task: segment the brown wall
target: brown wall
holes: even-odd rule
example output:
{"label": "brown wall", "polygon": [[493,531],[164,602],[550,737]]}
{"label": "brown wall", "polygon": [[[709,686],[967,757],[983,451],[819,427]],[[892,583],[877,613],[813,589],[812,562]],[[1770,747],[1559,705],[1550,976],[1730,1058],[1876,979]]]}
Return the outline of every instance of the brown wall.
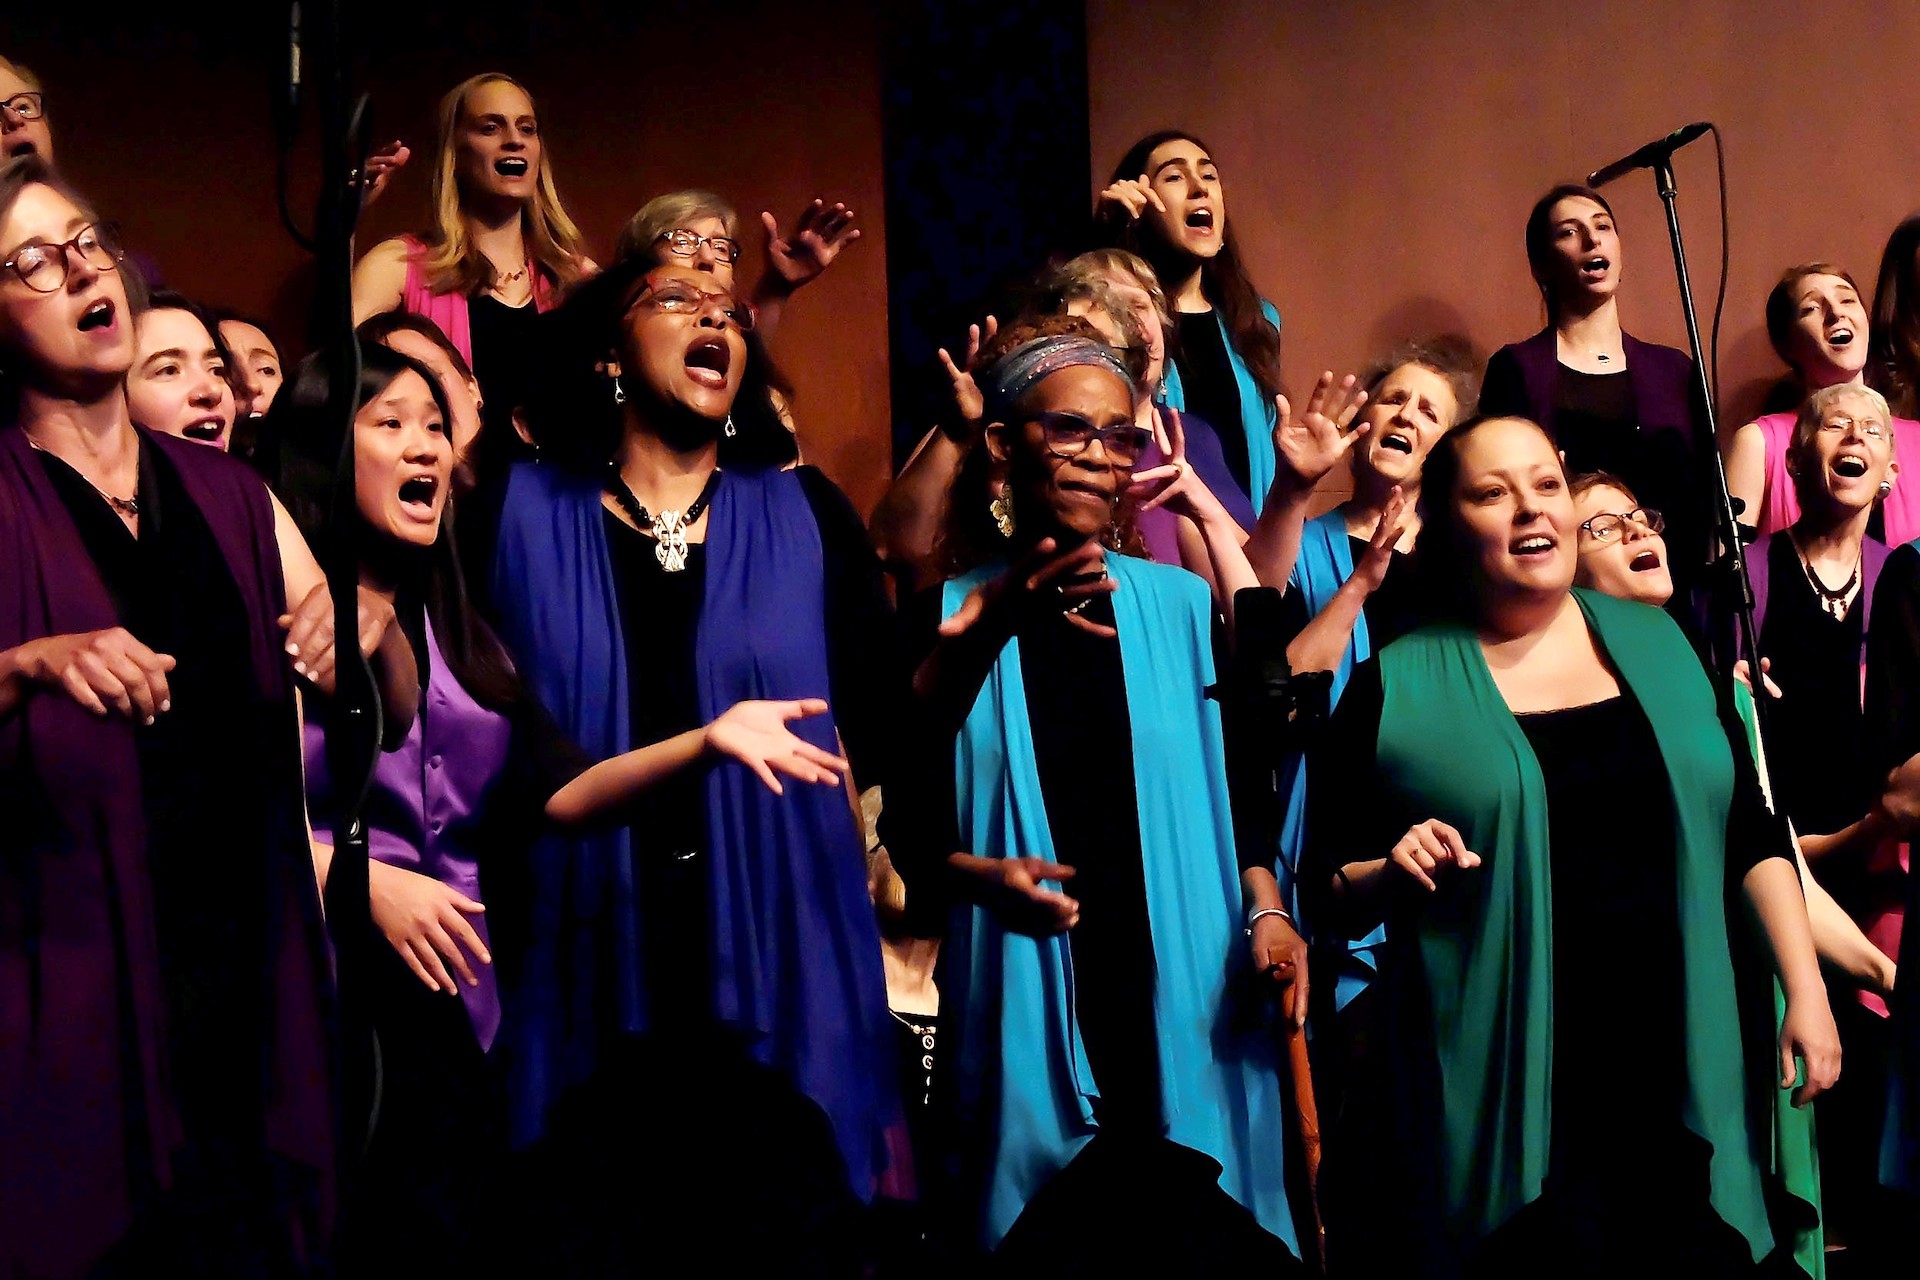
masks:
{"label": "brown wall", "polygon": [[[1920,202],[1919,6],[1907,0],[1847,1],[1814,9],[1793,0],[1593,0],[1579,5],[1513,0],[1355,0],[1351,4],[1217,0],[1205,7],[1088,0],[1093,174],[1099,182],[1136,137],[1168,125],[1200,132],[1221,164],[1229,214],[1255,280],[1283,311],[1287,385],[1304,389],[1321,367],[1352,368],[1386,345],[1435,327],[1464,329],[1487,351],[1537,331],[1544,318],[1526,268],[1520,233],[1533,199],[1557,181],[1572,180],[1689,120],[1715,120],[1726,135],[1732,252],[1721,352],[1723,413],[1749,415],[1780,369],[1764,336],[1762,301],[1783,267],[1816,257],[1847,264],[1869,293],[1886,234]],[[1624,238],[1623,324],[1638,337],[1686,347],[1660,203],[1644,171],[1608,188]],[[1712,142],[1703,139],[1675,163],[1702,330],[1710,326],[1720,249]]]}
{"label": "brown wall", "polygon": [[[412,17],[434,5],[387,5],[367,56],[380,136],[405,138],[416,157],[362,224],[360,247],[425,221],[435,106],[443,91],[475,71],[500,68],[528,82],[540,107],[563,199],[603,262],[626,215],[660,191],[691,185],[714,187],[740,204],[750,277],[758,271],[762,207],[788,221],[814,195],[847,200],[858,213],[864,237],[791,307],[772,349],[797,387],[797,411],[807,455],[843,485],[863,510],[876,500],[889,470],[878,36],[863,4],[841,5],[832,20],[793,21],[790,6],[750,2],[723,7],[685,3],[638,6],[571,4],[514,20]],[[266,314],[297,347],[304,320],[311,269],[279,225],[273,199],[273,135],[268,109],[272,36],[259,24],[282,5],[250,6],[252,27],[136,28],[49,18],[39,30],[10,30],[0,50],[34,67],[46,82],[62,168],[127,228],[130,240],[161,265],[170,283],[206,301]],[[307,221],[313,188],[303,183],[295,209]],[[310,137],[301,164],[312,168]]]}

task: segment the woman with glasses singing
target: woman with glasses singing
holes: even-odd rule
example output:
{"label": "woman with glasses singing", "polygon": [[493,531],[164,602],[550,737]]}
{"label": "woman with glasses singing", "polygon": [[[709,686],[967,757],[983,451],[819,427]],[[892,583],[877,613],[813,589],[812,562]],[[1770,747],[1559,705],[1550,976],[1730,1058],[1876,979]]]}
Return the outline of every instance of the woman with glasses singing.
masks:
{"label": "woman with glasses singing", "polygon": [[34,154],[50,165],[54,159],[51,131],[45,113],[42,85],[32,71],[0,56],[0,163]]}
{"label": "woman with glasses singing", "polygon": [[1269,868],[1242,873],[1233,832],[1218,711],[1204,693],[1214,674],[1208,586],[1188,571],[1138,558],[1122,503],[1151,432],[1137,423],[1131,381],[1115,353],[1083,319],[1050,317],[1008,326],[979,374],[988,425],[956,484],[943,548],[955,577],[913,600],[903,620],[914,667],[910,763],[889,781],[883,828],[921,928],[937,928],[948,911],[940,983],[952,1031],[950,1153],[938,1171],[960,1241],[993,1250],[1014,1275],[1131,1268],[1146,1274],[1284,1274],[1299,1267],[1283,1172],[1283,1130],[1268,993],[1285,991],[1291,960],[1249,961],[1250,936],[1269,919],[1286,921]]}
{"label": "woman with glasses singing", "polygon": [[[1655,609],[1576,589],[1578,519],[1556,447],[1533,422],[1486,418],[1454,428],[1428,456],[1422,483],[1421,568],[1449,586],[1456,612],[1406,635],[1355,669],[1312,771],[1305,883],[1321,914],[1358,938],[1386,918],[1390,941],[1378,980],[1383,1042],[1350,1110],[1379,1125],[1374,1141],[1348,1141],[1326,1167],[1329,1242],[1352,1275],[1621,1275],[1652,1262],[1676,1275],[1746,1275],[1773,1247],[1763,1178],[1770,1161],[1760,1074],[1802,1104],[1837,1078],[1840,1054],[1785,830],[1768,815],[1742,730],[1674,621]],[[1735,892],[1754,908],[1787,998],[1777,1041],[1742,1045],[1741,971],[1731,952],[1748,914],[1730,907]]]}
{"label": "woman with glasses singing", "polygon": [[[699,730],[742,699],[807,700],[807,715],[757,732],[797,734],[783,778],[696,750],[614,830],[598,838],[553,843],[535,856],[531,952],[507,995],[503,1038],[519,1140],[548,1133],[556,1168],[569,1168],[564,1153],[632,1139],[645,1158],[652,1238],[671,1241],[711,1216],[705,1197],[730,1196],[730,1215],[791,1246],[782,1268],[801,1275],[838,1257],[847,1207],[897,1183],[905,1129],[895,1090],[879,938],[864,876],[864,837],[841,781],[849,759],[866,786],[884,750],[881,676],[890,624],[877,564],[848,500],[815,469],[775,470],[735,460],[747,440],[724,433],[740,384],[754,312],[702,271],[632,258],[583,286],[553,319],[568,334],[550,405],[578,447],[571,465],[520,466],[512,474],[501,525],[495,580],[504,637],[526,682],[586,753],[599,759]],[[611,1223],[571,1225],[603,1234]]]}
{"label": "woman with glasses singing", "polygon": [[[300,1249],[324,1245],[334,1151],[326,1011],[328,971],[302,804],[293,675],[331,689],[333,609],[318,564],[257,475],[219,451],[133,425],[124,388],[136,345],[115,242],[78,197],[33,156],[0,170],[0,518],[0,944],[0,1273],[282,1275]],[[398,734],[414,714],[416,667],[392,616],[362,599],[361,630]]]}

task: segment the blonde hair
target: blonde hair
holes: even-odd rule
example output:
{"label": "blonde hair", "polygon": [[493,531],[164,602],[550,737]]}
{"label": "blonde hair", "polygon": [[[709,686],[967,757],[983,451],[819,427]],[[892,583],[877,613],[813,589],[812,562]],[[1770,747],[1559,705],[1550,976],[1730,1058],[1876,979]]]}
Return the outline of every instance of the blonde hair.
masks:
{"label": "blonde hair", "polygon": [[[532,103],[532,95],[517,80],[500,72],[479,73],[460,83],[442,99],[439,110],[436,163],[431,177],[435,226],[423,267],[434,292],[472,294],[493,288],[496,282],[493,264],[472,244],[462,206],[457,175],[455,139],[469,94],[487,84],[504,83],[524,93]],[[535,265],[561,292],[579,281],[584,238],[561,204],[553,179],[548,148],[542,145],[535,194],[522,211],[523,233]]]}
{"label": "blonde hair", "polygon": [[736,237],[736,210],[721,196],[711,191],[699,189],[688,189],[664,194],[650,200],[631,216],[620,233],[615,250],[615,262],[639,255],[652,255],[654,243],[661,237],[704,217],[715,217],[723,223],[728,237]]}
{"label": "blonde hair", "polygon": [[1150,296],[1164,333],[1171,333],[1175,327],[1175,318],[1157,274],[1150,264],[1137,254],[1121,248],[1100,248],[1078,255],[1054,269],[1053,278],[1063,284],[1068,282],[1084,287],[1103,282],[1114,276],[1130,277]]}
{"label": "blonde hair", "polygon": [[44,92],[44,87],[38,76],[29,68],[0,54],[0,66],[4,66],[13,71],[18,78],[28,86],[29,91],[36,92]]}

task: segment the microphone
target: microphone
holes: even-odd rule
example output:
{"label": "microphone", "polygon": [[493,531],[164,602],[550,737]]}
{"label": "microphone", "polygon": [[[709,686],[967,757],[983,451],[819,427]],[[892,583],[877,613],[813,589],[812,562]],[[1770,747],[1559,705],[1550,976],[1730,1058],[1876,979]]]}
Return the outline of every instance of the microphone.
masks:
{"label": "microphone", "polygon": [[1644,146],[1590,174],[1587,180],[1587,186],[1599,188],[1637,169],[1651,167],[1668,159],[1673,152],[1701,137],[1713,127],[1709,122],[1698,122],[1685,125],[1662,138]]}

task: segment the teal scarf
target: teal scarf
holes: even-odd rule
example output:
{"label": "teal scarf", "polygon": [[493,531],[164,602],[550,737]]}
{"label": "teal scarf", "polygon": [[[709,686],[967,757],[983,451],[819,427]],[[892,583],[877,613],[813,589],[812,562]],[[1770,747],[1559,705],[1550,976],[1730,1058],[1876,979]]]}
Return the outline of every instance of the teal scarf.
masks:
{"label": "teal scarf", "polygon": [[[1111,554],[1106,562],[1118,588],[1113,598],[1128,709],[1155,969],[1162,1112],[1168,1138],[1222,1164],[1221,1186],[1298,1254],[1284,1183],[1284,1136],[1272,1029],[1237,1013],[1230,978],[1248,965],[1218,710],[1202,696],[1212,672],[1210,594],[1202,581],[1180,569]],[[1075,1020],[1071,952],[1066,934],[1039,939],[1009,932],[984,908],[963,904],[956,911],[942,958],[942,989],[956,1006],[958,1132],[974,1150],[962,1173],[982,1197],[980,1231],[987,1246],[997,1245],[1031,1197],[1090,1140],[1096,1128],[1091,1100],[1098,1095]],[[955,746],[960,846],[982,857],[1054,857],[1026,707],[1018,641],[1004,649],[974,704]],[[948,614],[1001,567],[989,566],[945,585],[942,611]]]}
{"label": "teal scarf", "polygon": [[[1438,1128],[1437,1193],[1451,1233],[1464,1244],[1485,1237],[1538,1195],[1547,1172],[1552,1124],[1552,903],[1545,785],[1529,742],[1495,685],[1474,633],[1459,625],[1424,628],[1385,648],[1378,659],[1385,697],[1378,746],[1379,770],[1411,811],[1449,822],[1484,860],[1480,869],[1454,877],[1403,938],[1406,991],[1419,991],[1424,1020],[1415,1032],[1428,1040],[1437,1060],[1438,1113],[1419,1119]],[[1773,1245],[1760,1186],[1768,1145],[1759,1115],[1746,1105],[1746,1078],[1726,910],[1725,831],[1735,772],[1711,685],[1679,629],[1659,610],[1585,591],[1574,592],[1596,639],[1649,719],[1671,778],[1684,975],[1649,975],[1650,980],[1684,980],[1687,1059],[1683,1121],[1712,1146],[1711,1203],[1722,1218],[1744,1235],[1757,1259]],[[1594,1106],[1632,1105],[1597,1097]]]}
{"label": "teal scarf", "polygon": [[[1236,381],[1241,415],[1240,428],[1244,434],[1248,451],[1250,498],[1256,517],[1262,510],[1275,475],[1276,458],[1272,437],[1277,421],[1277,405],[1261,391],[1234,344],[1217,307],[1214,312]],[[1170,360],[1166,365],[1160,399],[1168,407],[1183,412],[1187,409],[1178,367]],[[1278,331],[1282,319],[1273,304],[1262,299],[1261,308],[1264,316]],[[1217,432],[1233,430],[1233,423],[1212,423]]]}

